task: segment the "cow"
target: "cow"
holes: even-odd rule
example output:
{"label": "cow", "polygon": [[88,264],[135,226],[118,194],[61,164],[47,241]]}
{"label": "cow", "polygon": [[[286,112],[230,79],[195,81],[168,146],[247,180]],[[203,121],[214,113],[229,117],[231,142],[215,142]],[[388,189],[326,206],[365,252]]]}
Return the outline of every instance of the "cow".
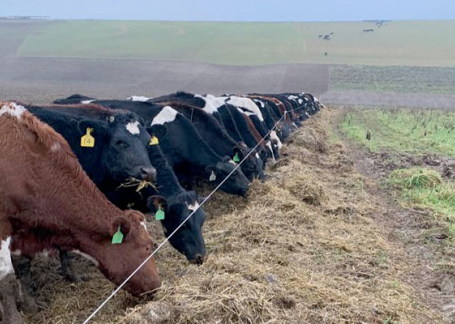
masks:
{"label": "cow", "polygon": [[125,187],[118,190],[118,194],[122,196],[126,196],[132,208],[142,211],[151,217],[160,209],[165,212],[165,217],[161,221],[164,231],[166,237],[173,233],[177,227],[187,219],[190,214],[194,213],[185,223],[169,240],[171,245],[178,251],[184,255],[190,263],[198,264],[202,264],[206,255],[206,249],[202,232],[202,227],[205,221],[206,216],[202,208],[198,208],[200,199],[194,191],[187,191],[181,187],[174,173],[168,163],[160,147],[159,143],[155,143],[148,148],[149,156],[157,170],[156,188],[148,187],[138,191],[134,188]]}
{"label": "cow", "polygon": [[143,118],[147,127],[147,131],[153,136],[158,136],[162,150],[180,182],[187,188],[191,188],[196,177],[203,178],[215,184],[220,184],[230,174],[232,175],[221,185],[220,189],[227,193],[244,196],[248,191],[250,183],[240,169],[234,170],[237,164],[228,156],[219,156],[203,139],[188,119],[171,107],[158,105],[151,102],[132,101],[122,100],[97,100],[92,102],[113,109],[125,109],[135,113]]}
{"label": "cow", "polygon": [[238,143],[228,135],[215,118],[210,115],[203,110],[199,108],[187,105],[183,103],[169,102],[159,103],[163,106],[169,106],[171,107],[186,117],[193,124],[200,135],[215,152],[221,156],[230,156],[239,162],[246,157],[244,162],[241,165],[241,170],[250,181],[257,178],[260,179],[264,179],[262,162],[255,154],[251,154],[247,157],[250,150],[243,142]]}
{"label": "cow", "polygon": [[[116,111],[104,108],[98,105],[61,105],[43,106],[25,105],[26,109],[51,126],[66,139],[77,156],[85,171],[100,189],[120,208],[124,208],[126,203],[119,200],[113,200],[116,188],[126,181],[131,178],[153,182],[156,177],[156,170],[152,165],[148,156],[147,147],[150,141],[150,136],[141,123],[140,117],[128,111]],[[93,145],[84,145],[80,140],[89,134],[94,140]]]}
{"label": "cow", "polygon": [[[1,102],[0,107],[0,184],[0,308],[3,314],[3,322],[17,324],[24,323],[15,305],[19,290],[11,260],[11,255],[24,255],[32,257],[38,252],[59,247],[80,253],[95,263],[104,275],[115,284],[119,285],[151,254],[154,242],[143,226],[145,222],[144,215],[137,211],[122,211],[107,200],[83,170],[71,148],[62,136],[30,113],[25,107],[13,102]],[[154,292],[161,286],[153,257],[124,285],[125,289],[134,295]]]}

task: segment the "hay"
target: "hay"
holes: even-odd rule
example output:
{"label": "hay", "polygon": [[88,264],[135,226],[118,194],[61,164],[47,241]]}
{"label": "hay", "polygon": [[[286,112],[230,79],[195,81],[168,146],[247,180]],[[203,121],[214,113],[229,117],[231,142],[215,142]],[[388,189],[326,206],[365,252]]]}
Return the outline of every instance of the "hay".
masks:
{"label": "hay", "polygon": [[[420,303],[412,288],[400,279],[409,265],[406,261],[406,252],[400,247],[391,243],[385,231],[372,218],[384,209],[363,189],[366,180],[354,172],[352,168],[345,168],[340,161],[347,158],[343,147],[337,144],[328,144],[326,130],[334,112],[327,108],[309,121],[291,137],[292,144],[283,147],[283,159],[268,170],[268,180],[264,183],[254,182],[247,199],[216,193],[204,208],[209,217],[204,227],[204,234],[208,251],[207,261],[201,266],[187,264],[183,257],[167,245],[158,253],[157,262],[163,286],[152,303],[133,299],[123,292],[107,305],[93,323],[194,323],[379,323],[386,321],[400,323],[432,323],[438,317]],[[32,323],[77,323],[105,298],[113,286],[102,278],[95,269],[85,269],[92,277],[91,281],[73,287],[59,280],[48,283],[51,290],[46,297],[51,300],[50,307],[32,318]],[[151,228],[160,241],[163,237],[159,225],[154,223]]]}

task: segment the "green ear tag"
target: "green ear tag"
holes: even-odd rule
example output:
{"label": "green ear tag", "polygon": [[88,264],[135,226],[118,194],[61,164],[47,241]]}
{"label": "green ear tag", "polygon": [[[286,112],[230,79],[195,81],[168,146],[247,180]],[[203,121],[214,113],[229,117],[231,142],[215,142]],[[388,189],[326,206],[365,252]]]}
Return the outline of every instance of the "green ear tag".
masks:
{"label": "green ear tag", "polygon": [[120,226],[119,226],[117,231],[112,238],[112,244],[121,244],[123,242],[123,238],[124,236],[121,230]]}
{"label": "green ear tag", "polygon": [[237,154],[236,152],[233,158],[233,161],[237,163],[241,162],[240,161],[240,159],[238,155],[238,151]]}
{"label": "green ear tag", "polygon": [[155,214],[155,219],[158,220],[164,220],[165,218],[165,212],[161,209],[161,205],[158,210]]}

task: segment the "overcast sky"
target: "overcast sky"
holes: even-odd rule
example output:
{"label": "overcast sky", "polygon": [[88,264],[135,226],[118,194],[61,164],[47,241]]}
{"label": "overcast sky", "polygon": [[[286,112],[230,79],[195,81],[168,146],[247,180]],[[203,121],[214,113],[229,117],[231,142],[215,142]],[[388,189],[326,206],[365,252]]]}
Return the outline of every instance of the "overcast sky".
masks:
{"label": "overcast sky", "polygon": [[418,19],[455,19],[455,0],[313,0],[309,1],[287,0],[226,0],[222,1],[206,0],[110,0],[0,0],[0,16],[19,15],[38,15],[61,19],[115,19],[138,20],[180,20],[213,21],[351,21],[369,19],[413,20]]}

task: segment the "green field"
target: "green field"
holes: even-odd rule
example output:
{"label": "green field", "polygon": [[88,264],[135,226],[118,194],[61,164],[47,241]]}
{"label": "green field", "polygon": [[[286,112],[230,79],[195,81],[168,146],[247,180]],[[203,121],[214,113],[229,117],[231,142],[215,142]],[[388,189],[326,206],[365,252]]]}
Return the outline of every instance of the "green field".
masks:
{"label": "green field", "polygon": [[[387,152],[389,159],[393,159],[403,153],[418,156],[434,154],[440,157],[455,158],[455,113],[450,111],[432,110],[408,110],[402,109],[362,110],[358,109],[347,113],[342,121],[341,130],[351,139],[365,146],[373,152]],[[455,245],[455,183],[451,180],[443,179],[437,171],[429,168],[411,167],[412,168],[394,170],[389,176],[388,183],[398,190],[397,195],[402,204],[408,207],[430,209],[434,216],[446,226],[451,242]],[[366,139],[367,130],[371,132],[371,140]]]}
{"label": "green field", "polygon": [[[448,157],[455,157],[455,112],[436,110],[375,109],[367,109],[363,110],[355,110],[351,113],[348,113],[343,121],[342,126],[343,131],[351,138],[367,146],[370,150],[375,152],[388,151],[399,153],[408,153],[420,155],[427,154],[435,154]],[[366,140],[366,132],[371,131],[371,140]]]}
{"label": "green field", "polygon": [[[18,50],[19,56],[46,57],[103,58],[124,58],[187,61],[223,64],[246,65],[301,63],[315,63],[377,65],[386,66],[400,65],[413,66],[455,66],[455,34],[446,31],[455,30],[455,20],[445,21],[392,21],[380,28],[369,22],[325,22],[303,23],[230,23],[208,22],[160,22],[138,21],[62,21],[46,25],[27,36]],[[318,35],[324,35],[334,32],[330,41],[321,40]],[[361,30],[374,27],[374,32],[366,33]]]}

